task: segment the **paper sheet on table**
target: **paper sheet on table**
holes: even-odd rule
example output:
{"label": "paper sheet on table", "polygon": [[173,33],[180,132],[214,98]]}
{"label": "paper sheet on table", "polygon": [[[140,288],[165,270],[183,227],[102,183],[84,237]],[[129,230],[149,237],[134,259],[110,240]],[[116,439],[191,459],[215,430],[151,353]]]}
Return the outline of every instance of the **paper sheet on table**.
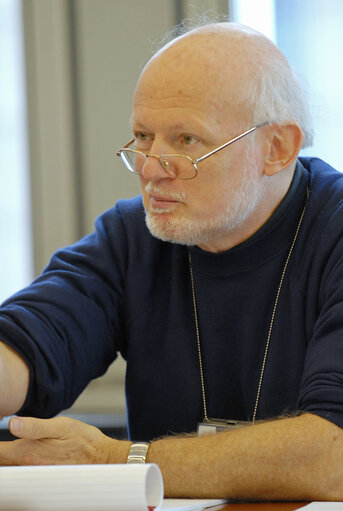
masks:
{"label": "paper sheet on table", "polygon": [[225,505],[226,501],[221,499],[164,499],[161,508],[158,509],[161,511],[187,511],[206,510],[208,509],[212,511],[219,509]]}
{"label": "paper sheet on table", "polygon": [[301,508],[301,511],[305,510],[308,511],[343,511],[343,502],[313,502]]}
{"label": "paper sheet on table", "polygon": [[159,466],[152,464],[123,464],[109,465],[77,465],[0,467],[0,507],[1,511],[13,510],[18,511],[147,511],[161,505],[163,497],[163,482]]}

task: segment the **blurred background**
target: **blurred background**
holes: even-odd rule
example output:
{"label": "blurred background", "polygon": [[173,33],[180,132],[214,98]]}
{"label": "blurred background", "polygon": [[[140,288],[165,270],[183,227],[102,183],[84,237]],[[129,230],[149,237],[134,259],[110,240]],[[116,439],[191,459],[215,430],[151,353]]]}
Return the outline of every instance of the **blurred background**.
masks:
{"label": "blurred background", "polygon": [[[321,157],[341,171],[343,167],[340,147],[342,130],[343,108],[342,94],[343,2],[338,0],[28,0],[0,0],[0,248],[0,301],[30,282],[44,267],[55,250],[75,241],[92,230],[95,218],[121,198],[139,194],[138,177],[128,174],[114,152],[130,139],[129,121],[133,90],[140,71],[167,31],[182,20],[207,13],[229,15],[232,20],[248,24],[263,32],[279,46],[308,85],[316,133],[314,146],[305,153]],[[125,418],[125,401],[123,387],[125,364],[117,361],[106,375],[92,383],[70,411],[77,414],[103,414]]]}

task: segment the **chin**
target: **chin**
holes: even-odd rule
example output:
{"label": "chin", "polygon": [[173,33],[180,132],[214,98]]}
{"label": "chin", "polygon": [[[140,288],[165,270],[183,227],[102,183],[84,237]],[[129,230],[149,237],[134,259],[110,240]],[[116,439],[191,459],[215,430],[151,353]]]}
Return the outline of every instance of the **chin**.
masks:
{"label": "chin", "polygon": [[158,214],[154,214],[150,212],[146,212],[145,220],[148,229],[153,236],[163,241],[178,244],[190,246],[206,243],[212,238],[213,233],[212,229],[203,228],[204,222],[184,218],[176,219],[170,215]]}
{"label": "chin", "polygon": [[173,221],[164,213],[158,213],[146,212],[145,221],[148,229],[151,234],[155,237],[163,241],[174,243],[187,244],[183,240],[183,236],[180,236],[179,229],[177,229],[175,225],[175,221]]}

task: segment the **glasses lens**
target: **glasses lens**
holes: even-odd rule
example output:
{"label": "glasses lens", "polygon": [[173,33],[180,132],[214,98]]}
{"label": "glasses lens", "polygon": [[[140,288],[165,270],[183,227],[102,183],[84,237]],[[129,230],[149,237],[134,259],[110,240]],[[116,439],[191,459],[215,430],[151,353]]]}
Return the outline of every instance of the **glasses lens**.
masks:
{"label": "glasses lens", "polygon": [[173,178],[184,179],[190,179],[196,177],[196,170],[193,164],[190,159],[183,155],[162,155],[159,159],[162,166],[168,175]]}
{"label": "glasses lens", "polygon": [[[185,179],[193,179],[196,175],[196,170],[190,159],[182,155],[163,155],[156,157],[167,174],[172,178]],[[121,150],[121,158],[128,169],[132,172],[138,174],[142,174],[143,167],[147,159],[144,154],[134,150]],[[149,158],[155,157],[147,155]]]}
{"label": "glasses lens", "polygon": [[139,174],[141,174],[144,163],[146,160],[145,156],[143,154],[135,152],[136,151],[126,150],[122,150],[121,155],[123,161],[128,169],[132,172]]}

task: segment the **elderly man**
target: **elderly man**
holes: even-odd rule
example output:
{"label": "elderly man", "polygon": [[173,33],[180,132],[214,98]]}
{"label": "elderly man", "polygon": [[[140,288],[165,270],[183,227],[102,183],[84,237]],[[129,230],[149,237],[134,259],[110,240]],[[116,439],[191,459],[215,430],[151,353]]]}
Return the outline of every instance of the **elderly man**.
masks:
{"label": "elderly man", "polygon": [[[91,379],[103,373],[119,351],[127,360],[126,386],[130,439],[152,443],[138,446],[140,457],[161,466],[167,496],[248,498],[255,499],[343,499],[343,211],[343,176],[318,159],[297,159],[300,147],[311,143],[311,124],[302,91],[283,55],[268,39],[252,30],[228,22],[203,26],[173,40],[153,57],[142,72],[135,92],[132,117],[133,139],[118,152],[129,170],[139,175],[143,197],[121,202],[98,219],[95,232],[80,242],[55,254],[45,272],[29,287],[4,303],[0,316],[1,360],[0,413],[50,417],[69,406]],[[93,463],[124,462],[138,451],[135,443],[108,438],[93,427],[65,418],[49,419],[22,417],[11,419],[11,431],[21,439],[0,445],[1,464]],[[202,432],[218,430],[216,435],[181,435],[198,430]]]}

